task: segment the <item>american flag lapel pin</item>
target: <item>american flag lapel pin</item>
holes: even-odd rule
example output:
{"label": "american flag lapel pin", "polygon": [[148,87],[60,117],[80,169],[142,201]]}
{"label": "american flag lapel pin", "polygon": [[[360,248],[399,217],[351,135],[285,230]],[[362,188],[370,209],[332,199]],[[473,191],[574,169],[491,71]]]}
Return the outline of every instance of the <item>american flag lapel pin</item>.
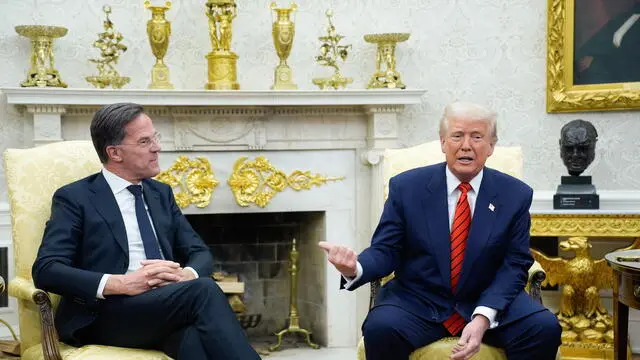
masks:
{"label": "american flag lapel pin", "polygon": [[491,212],[495,211],[495,207],[491,202],[488,207],[490,211],[493,211]]}

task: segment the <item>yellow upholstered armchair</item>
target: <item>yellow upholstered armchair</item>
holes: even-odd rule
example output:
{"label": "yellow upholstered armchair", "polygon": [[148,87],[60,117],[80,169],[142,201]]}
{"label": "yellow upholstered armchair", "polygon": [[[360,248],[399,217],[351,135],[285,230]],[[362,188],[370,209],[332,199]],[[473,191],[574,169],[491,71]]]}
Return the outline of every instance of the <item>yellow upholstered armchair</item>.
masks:
{"label": "yellow upholstered armchair", "polygon": [[161,352],[92,345],[76,348],[60,343],[53,322],[55,309],[59,301],[59,296],[36,289],[31,276],[31,269],[41,242],[45,224],[50,215],[51,202],[52,196],[56,189],[64,185],[87,176],[100,170],[101,164],[91,142],[87,141],[66,141],[29,149],[7,149],[4,154],[7,186],[9,196],[16,277],[9,282],[9,294],[18,299],[18,305],[22,360],[72,360],[79,359],[102,360],[172,360]]}
{"label": "yellow upholstered armchair", "polygon": [[[414,168],[438,163],[446,160],[442,152],[439,141],[432,141],[413,147],[401,149],[386,149],[381,165],[384,187],[384,197],[388,196],[388,183],[390,178],[404,171]],[[496,169],[518,178],[522,178],[523,164],[522,151],[520,147],[496,147],[492,156],[488,158],[486,166]],[[410,355],[410,360],[423,360],[448,359],[453,347],[458,342],[457,338],[449,337],[418,349]],[[527,290],[531,296],[542,302],[540,290],[541,284],[546,276],[540,265],[536,261],[529,270],[529,278],[527,286]],[[473,357],[474,360],[507,360],[503,350],[482,344],[480,352]],[[390,275],[371,284],[370,308],[373,304],[378,289],[394,276],[391,273]],[[359,341],[357,356],[358,360],[365,360],[364,339]]]}

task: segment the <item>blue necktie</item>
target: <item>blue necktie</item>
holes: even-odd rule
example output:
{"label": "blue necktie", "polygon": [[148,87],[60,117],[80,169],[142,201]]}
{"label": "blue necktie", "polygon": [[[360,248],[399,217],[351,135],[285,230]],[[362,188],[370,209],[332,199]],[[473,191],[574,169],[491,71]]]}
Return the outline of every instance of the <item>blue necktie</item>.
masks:
{"label": "blue necktie", "polygon": [[142,185],[131,185],[126,188],[135,196],[135,210],[138,224],[144,248],[147,259],[162,259],[158,243],[154,234],[149,217],[146,211],[142,196]]}

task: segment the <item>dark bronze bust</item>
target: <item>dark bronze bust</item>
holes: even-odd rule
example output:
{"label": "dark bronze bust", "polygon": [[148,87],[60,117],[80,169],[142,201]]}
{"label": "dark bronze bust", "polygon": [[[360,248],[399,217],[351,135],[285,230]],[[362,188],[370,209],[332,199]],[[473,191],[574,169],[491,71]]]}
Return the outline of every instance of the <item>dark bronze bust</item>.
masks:
{"label": "dark bronze bust", "polygon": [[559,143],[560,147],[560,154],[564,164],[569,172],[570,176],[561,176],[561,182],[554,196],[554,209],[599,209],[599,197],[594,186],[591,181],[591,176],[580,176],[593,161],[595,157],[595,148],[598,136],[596,129],[590,122],[578,119],[569,122],[562,127]]}
{"label": "dark bronze bust", "polygon": [[562,127],[561,132],[561,136],[559,141],[561,157],[571,176],[578,176],[587,169],[594,159],[595,155],[595,147],[598,135],[596,129],[590,122],[579,119],[571,121]]}

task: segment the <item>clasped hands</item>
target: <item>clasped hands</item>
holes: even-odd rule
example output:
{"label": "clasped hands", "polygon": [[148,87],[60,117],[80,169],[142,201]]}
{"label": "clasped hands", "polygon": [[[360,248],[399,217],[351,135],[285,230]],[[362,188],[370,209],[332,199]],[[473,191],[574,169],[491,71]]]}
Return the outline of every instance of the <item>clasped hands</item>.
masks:
{"label": "clasped hands", "polygon": [[[485,317],[481,315],[477,315],[464,328],[458,342],[454,347],[451,354],[450,359],[455,360],[467,360],[472,358],[472,356],[479,352],[482,339],[485,332],[489,327],[489,320]],[[351,249],[343,246],[321,241],[318,245],[327,253],[329,262],[346,278],[354,278],[357,274],[357,254]]]}
{"label": "clasped hands", "polygon": [[195,279],[195,274],[188,269],[182,268],[179,263],[165,260],[142,260],[140,268],[133,272],[122,275],[111,275],[107,281],[103,295],[114,295],[118,294],[131,295],[137,295],[158,287],[161,287],[173,283]]}

